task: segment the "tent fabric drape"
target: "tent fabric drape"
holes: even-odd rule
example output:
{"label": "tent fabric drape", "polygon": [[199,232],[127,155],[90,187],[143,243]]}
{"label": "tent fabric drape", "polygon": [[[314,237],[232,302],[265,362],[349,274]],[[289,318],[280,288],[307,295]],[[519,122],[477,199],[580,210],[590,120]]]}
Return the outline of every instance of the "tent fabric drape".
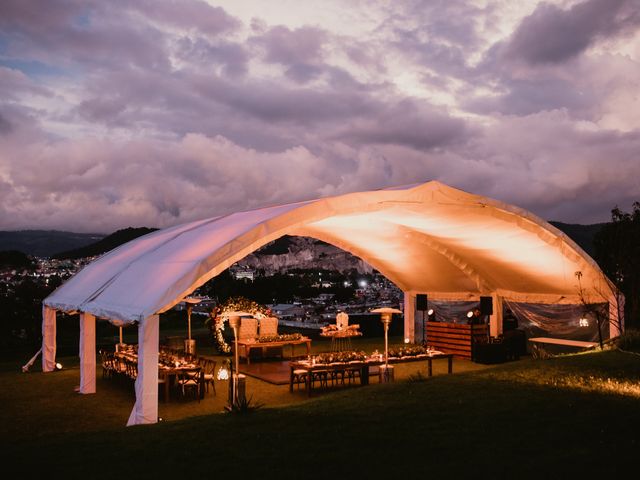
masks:
{"label": "tent fabric drape", "polygon": [[581,271],[585,295],[590,302],[609,301],[614,288],[590,257],[562,232],[529,212],[489,198],[464,192],[437,182],[429,182],[421,185],[350,194],[244,212],[197,221],[155,232],[121,246],[90,264],[45,299],[45,305],[64,311],[77,310],[124,323],[143,322],[148,317],[171,308],[198,287],[256,249],[286,234],[308,236],[330,243],[362,258],[406,292],[434,292],[443,297],[451,295],[498,295],[514,301],[551,303],[577,297],[574,272]]}
{"label": "tent fabric drape", "polygon": [[[585,312],[584,305],[552,305],[504,301],[506,306],[517,320],[518,328],[525,331],[528,337],[548,337],[587,341],[598,341],[599,336],[597,320],[593,314]],[[603,339],[608,339],[610,335],[608,325],[602,325]],[[608,312],[609,304],[604,303],[597,305],[603,313]]]}
{"label": "tent fabric drape", "polygon": [[51,372],[55,370],[56,360],[56,312],[53,308],[43,305],[42,341],[42,372]]}
{"label": "tent fabric drape", "polygon": [[80,393],[85,394],[91,394],[96,392],[96,317],[88,313],[80,313],[80,342],[79,346],[80,368]]}
{"label": "tent fabric drape", "polygon": [[145,322],[140,322],[138,326],[138,353],[137,376],[135,383],[136,402],[128,419],[127,426],[156,423],[158,419],[158,375],[159,371],[158,364],[159,338],[159,315],[154,315],[147,318]]}

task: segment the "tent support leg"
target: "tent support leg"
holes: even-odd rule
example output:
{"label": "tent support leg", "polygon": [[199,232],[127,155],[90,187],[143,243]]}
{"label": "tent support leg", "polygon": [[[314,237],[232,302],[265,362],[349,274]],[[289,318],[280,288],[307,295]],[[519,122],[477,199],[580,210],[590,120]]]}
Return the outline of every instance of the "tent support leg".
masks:
{"label": "tent support leg", "polygon": [[158,422],[158,361],[159,339],[159,315],[153,315],[138,324],[138,374],[135,383],[136,401],[126,426],[145,424],[153,424]]}

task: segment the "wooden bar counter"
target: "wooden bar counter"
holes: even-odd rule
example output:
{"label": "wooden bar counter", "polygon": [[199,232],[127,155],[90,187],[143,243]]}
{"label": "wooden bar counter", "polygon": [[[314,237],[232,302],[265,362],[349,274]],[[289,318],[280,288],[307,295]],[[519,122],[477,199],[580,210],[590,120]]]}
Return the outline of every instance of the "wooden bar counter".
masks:
{"label": "wooden bar counter", "polygon": [[484,324],[473,325],[458,323],[436,322],[426,322],[426,329],[427,345],[435,349],[446,353],[450,353],[457,357],[467,359],[473,359],[473,345],[476,343],[486,343],[488,332],[488,326]]}

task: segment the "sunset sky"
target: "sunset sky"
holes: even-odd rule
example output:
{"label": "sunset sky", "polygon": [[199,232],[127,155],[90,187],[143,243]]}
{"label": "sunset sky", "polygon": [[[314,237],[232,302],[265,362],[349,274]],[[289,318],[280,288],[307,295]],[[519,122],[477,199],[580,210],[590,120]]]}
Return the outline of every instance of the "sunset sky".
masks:
{"label": "sunset sky", "polygon": [[548,220],[582,223],[607,221],[614,206],[629,210],[633,201],[640,201],[640,0],[560,0],[547,2],[500,0],[368,1],[132,0],[0,0],[0,230],[35,228],[107,233],[128,226],[161,227],[257,207],[437,179],[449,185],[523,207]]}

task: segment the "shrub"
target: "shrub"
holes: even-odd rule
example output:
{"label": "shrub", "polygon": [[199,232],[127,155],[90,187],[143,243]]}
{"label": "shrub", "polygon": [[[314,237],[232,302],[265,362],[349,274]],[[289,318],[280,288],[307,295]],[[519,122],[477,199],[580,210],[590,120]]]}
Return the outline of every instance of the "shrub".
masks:
{"label": "shrub", "polygon": [[631,351],[640,353],[640,330],[634,329],[629,329],[622,334],[619,338],[617,343],[618,347],[622,350]]}

